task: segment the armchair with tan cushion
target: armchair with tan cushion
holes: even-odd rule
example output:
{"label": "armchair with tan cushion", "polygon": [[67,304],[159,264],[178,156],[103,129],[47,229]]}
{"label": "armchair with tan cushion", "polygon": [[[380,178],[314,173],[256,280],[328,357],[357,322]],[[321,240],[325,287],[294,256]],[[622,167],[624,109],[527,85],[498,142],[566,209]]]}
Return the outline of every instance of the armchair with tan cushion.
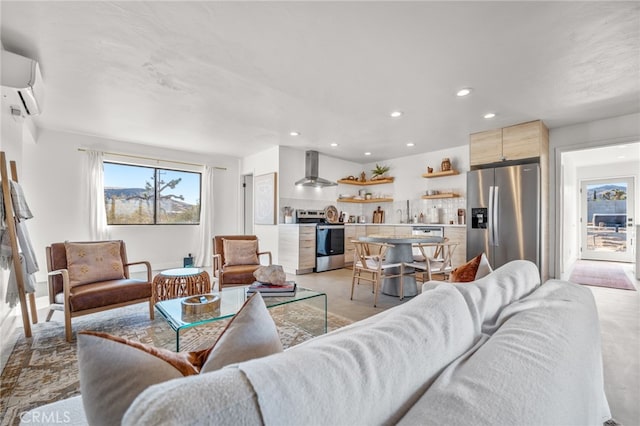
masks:
{"label": "armchair with tan cushion", "polygon": [[225,286],[244,285],[253,283],[255,280],[253,273],[257,268],[261,266],[260,260],[260,256],[265,255],[268,257],[268,265],[272,265],[272,256],[270,251],[259,252],[257,235],[225,235],[224,236],[214,236],[213,265],[214,277],[218,277],[219,291]]}
{"label": "armchair with tan cushion", "polygon": [[[125,243],[119,239],[113,241],[52,243],[46,250],[50,305],[50,311],[47,317],[48,322],[55,310],[64,311],[66,340],[71,342],[72,338],[71,318],[83,315],[143,302],[148,302],[150,319],[154,319],[154,310],[151,279],[151,265],[145,261],[128,263]],[[146,280],[130,279],[129,267],[133,265],[144,265],[146,269]]]}

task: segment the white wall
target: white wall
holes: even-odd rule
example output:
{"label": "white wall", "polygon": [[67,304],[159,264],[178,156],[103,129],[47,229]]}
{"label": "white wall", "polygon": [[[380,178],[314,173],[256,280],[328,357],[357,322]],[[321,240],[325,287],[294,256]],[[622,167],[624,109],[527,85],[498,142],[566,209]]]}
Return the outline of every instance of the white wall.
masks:
{"label": "white wall", "polygon": [[[23,186],[35,217],[29,222],[29,229],[42,273],[37,275],[38,282],[46,280],[45,247],[54,242],[69,240],[85,240],[89,238],[88,207],[82,204],[80,193],[81,183],[86,177],[81,173],[85,153],[78,151],[80,147],[123,154],[138,155],[166,160],[174,160],[223,167],[227,170],[216,170],[216,176],[220,176],[214,189],[214,216],[213,233],[238,233],[237,197],[239,158],[201,155],[196,153],[164,149],[70,133],[45,130],[40,133],[37,143],[24,145]],[[129,261],[149,260],[154,270],[182,266],[182,258],[189,253],[195,254],[199,248],[198,225],[131,225],[127,226],[109,226],[110,237],[126,241]],[[160,163],[161,166],[179,168],[171,163]]]}
{"label": "white wall", "polygon": [[[278,173],[277,177],[276,204],[279,197],[280,191],[279,155],[280,147],[275,147],[243,158],[241,162],[241,175],[246,175],[250,174],[256,176],[274,172]],[[261,251],[271,251],[273,258],[273,263],[277,265],[278,243],[278,230],[277,225],[262,225],[254,224],[254,234],[259,238],[259,247]],[[237,212],[243,212],[242,206],[238,203]],[[242,194],[242,190],[239,186],[237,194]],[[242,224],[242,218],[239,216],[239,224]],[[277,211],[281,210],[278,205]]]}
{"label": "white wall", "polygon": [[[305,176],[305,151],[286,147],[280,147],[280,203],[279,222],[283,223],[283,216],[282,207],[287,206],[297,209],[323,209],[329,205],[336,205],[339,193],[343,190],[342,185],[319,188],[297,186],[293,183]],[[358,172],[363,166],[357,163],[340,159],[319,153],[318,164],[318,176],[334,182],[349,175]]]}
{"label": "white wall", "polygon": [[561,168],[560,155],[564,152],[581,149],[592,148],[628,142],[635,142],[640,141],[640,114],[632,114],[558,128],[550,129],[550,168],[549,172],[550,196],[550,240],[549,267],[550,275],[559,278],[561,274],[561,268],[555,253],[561,253],[559,239],[562,234],[560,227],[560,210],[561,204],[559,200],[561,193],[559,187]]}
{"label": "white wall", "polygon": [[[1,134],[0,143],[0,150],[5,152],[7,164],[7,171],[10,175],[9,161],[16,161],[20,182],[23,177],[22,166],[23,136],[25,132],[24,121],[15,121],[10,114],[8,106],[2,103],[0,119]],[[0,335],[7,336],[17,316],[19,316],[19,308],[10,309],[8,304],[4,303],[6,295],[9,271],[0,269]]]}
{"label": "white wall", "polygon": [[[394,184],[372,186],[372,191],[390,193],[395,201],[382,209],[387,210],[385,216],[385,222],[394,223],[399,223],[401,219],[406,222],[407,200],[409,201],[411,218],[423,212],[427,217],[429,211],[435,207],[440,209],[441,223],[448,223],[452,220],[457,220],[457,208],[466,208],[466,173],[469,169],[469,151],[468,144],[432,152],[416,154],[377,163],[386,166],[390,166],[389,175],[395,178]],[[423,178],[422,174],[427,173],[427,167],[433,168],[436,172],[441,170],[441,163],[444,158],[449,158],[453,169],[459,171],[459,175],[435,178]],[[450,192],[459,194],[460,198],[433,200],[424,200],[420,198],[425,194],[426,190],[437,190],[443,193]],[[368,220],[371,220],[373,210],[372,205],[363,205],[368,210],[364,212]],[[371,163],[362,168],[367,172],[367,176],[371,176],[371,170],[375,167],[376,163]],[[402,209],[402,215],[398,211]]]}
{"label": "white wall", "polygon": [[[458,208],[465,208],[466,182],[466,173],[469,169],[468,146],[457,147],[428,153],[411,155],[377,163],[390,167],[389,175],[395,178],[392,184],[371,185],[366,187],[344,184],[323,188],[297,187],[293,183],[304,176],[305,160],[304,151],[285,147],[280,147],[280,207],[288,206],[298,209],[323,209],[328,205],[335,205],[339,210],[355,216],[365,215],[368,221],[372,221],[372,214],[378,205],[340,202],[338,198],[340,194],[356,195],[359,189],[365,188],[370,192],[383,196],[387,195],[394,199],[394,203],[381,203],[381,207],[385,212],[385,223],[399,223],[401,218],[397,210],[402,209],[406,221],[406,201],[410,201],[412,215],[427,211],[434,206],[446,211],[442,220],[454,220],[453,216]],[[348,161],[320,154],[319,159],[319,176],[334,181],[344,178],[350,175],[358,176],[364,171],[369,179],[376,163],[364,164]],[[458,176],[430,179],[421,178],[422,174],[427,172],[427,165],[439,170],[443,158],[450,158],[454,168],[461,172]],[[427,189],[434,189],[444,192],[456,192],[462,196],[456,199],[432,201],[420,199]],[[281,210],[279,222],[283,221]]]}

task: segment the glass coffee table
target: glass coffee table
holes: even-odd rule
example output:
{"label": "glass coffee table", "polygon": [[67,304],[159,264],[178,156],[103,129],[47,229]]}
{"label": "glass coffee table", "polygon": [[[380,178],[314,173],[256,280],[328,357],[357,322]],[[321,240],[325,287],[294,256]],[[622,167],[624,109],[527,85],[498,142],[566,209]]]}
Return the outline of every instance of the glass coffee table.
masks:
{"label": "glass coffee table", "polygon": [[[161,301],[155,304],[156,309],[176,333],[176,351],[180,351],[180,331],[189,328],[233,317],[240,309],[247,299],[246,286],[223,289],[220,293],[220,309],[213,312],[195,315],[183,315],[181,302],[186,298],[178,298]],[[323,319],[323,324],[320,330],[320,334],[327,333],[327,294],[299,287],[298,287],[294,296],[270,296],[262,297],[268,309],[280,306],[292,305],[304,302],[314,305],[318,308]]]}

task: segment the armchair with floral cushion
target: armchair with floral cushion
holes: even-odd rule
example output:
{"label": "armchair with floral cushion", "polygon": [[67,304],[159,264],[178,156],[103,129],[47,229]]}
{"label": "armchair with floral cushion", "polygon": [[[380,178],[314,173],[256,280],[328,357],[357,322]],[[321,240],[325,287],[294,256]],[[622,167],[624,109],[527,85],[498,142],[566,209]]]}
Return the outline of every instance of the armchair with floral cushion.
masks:
{"label": "armchair with floral cushion", "polygon": [[[154,319],[154,307],[152,291],[151,265],[146,261],[128,263],[125,242],[120,240],[94,242],[74,242],[54,243],[46,248],[50,305],[50,311],[47,317],[48,322],[56,309],[63,311],[65,318],[65,335],[68,342],[72,340],[71,318],[137,303],[148,302],[150,319]],[[142,265],[146,267],[146,279],[130,279],[129,266]]]}
{"label": "armchair with floral cushion", "polygon": [[270,251],[259,251],[258,240],[257,236],[253,235],[221,235],[214,237],[213,264],[213,273],[215,278],[218,278],[219,291],[225,286],[244,285],[253,283],[256,280],[252,273],[261,266],[260,260],[262,255],[267,256],[268,265],[272,265],[272,256]]}

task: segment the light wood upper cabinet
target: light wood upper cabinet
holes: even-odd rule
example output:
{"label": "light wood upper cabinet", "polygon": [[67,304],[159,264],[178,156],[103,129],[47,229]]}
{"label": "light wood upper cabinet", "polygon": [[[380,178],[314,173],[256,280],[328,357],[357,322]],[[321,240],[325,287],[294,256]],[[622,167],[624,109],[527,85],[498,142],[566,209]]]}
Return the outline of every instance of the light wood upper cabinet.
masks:
{"label": "light wood upper cabinet", "polygon": [[475,165],[486,164],[501,161],[503,156],[502,151],[502,129],[496,129],[470,135],[470,164]]}
{"label": "light wood upper cabinet", "polygon": [[499,162],[546,156],[548,149],[548,130],[542,121],[538,120],[499,129],[476,133],[470,135],[470,166],[495,163]]}
{"label": "light wood upper cabinet", "polygon": [[548,150],[548,131],[541,121],[534,121],[504,128],[502,130],[503,155],[507,160],[516,159],[522,159],[543,156],[543,150]]}

